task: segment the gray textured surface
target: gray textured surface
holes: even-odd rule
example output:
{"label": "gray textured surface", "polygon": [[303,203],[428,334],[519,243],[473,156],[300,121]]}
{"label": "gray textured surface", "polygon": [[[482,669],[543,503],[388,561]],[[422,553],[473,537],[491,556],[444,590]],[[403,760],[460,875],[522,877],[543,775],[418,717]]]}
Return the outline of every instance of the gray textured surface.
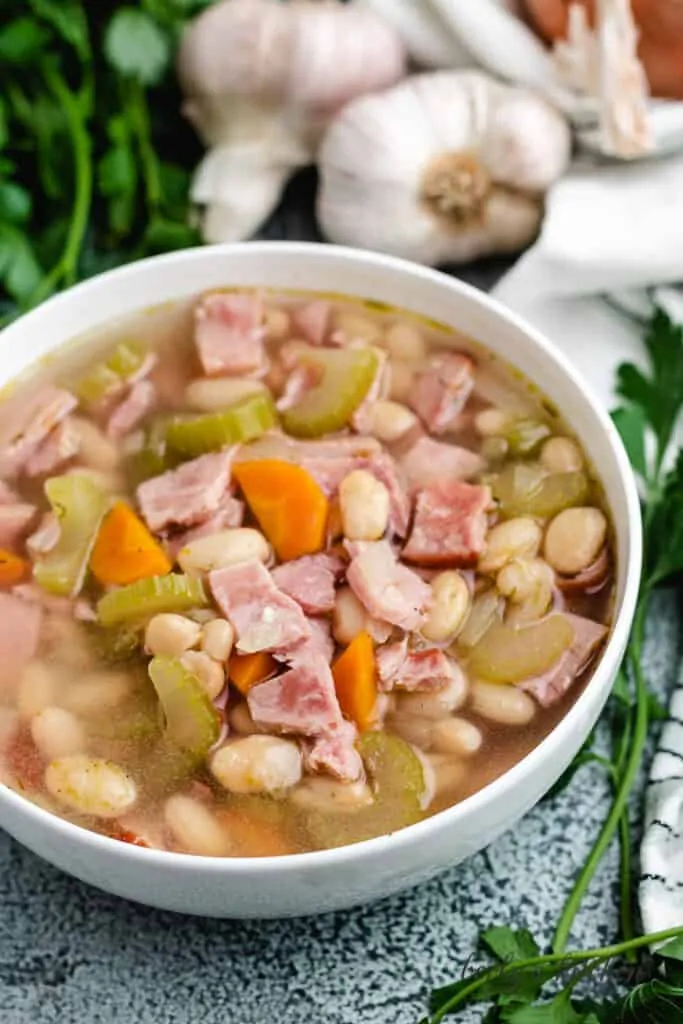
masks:
{"label": "gray textured surface", "polygon": [[[428,885],[370,907],[309,920],[259,923],[205,921],[160,913],[111,898],[68,878],[0,834],[0,1021],[4,1024],[294,1024],[418,1024],[429,988],[457,977],[473,951],[478,932],[493,921],[526,926],[547,942],[573,877],[583,861],[607,810],[609,793],[599,770],[584,769],[564,794],[536,808],[517,828],[478,856]],[[678,660],[678,607],[672,594],[662,594],[652,615],[646,655],[649,676],[660,695],[672,687]],[[617,850],[613,847],[590,891],[572,937],[577,944],[597,943],[612,937],[616,927]],[[267,230],[269,236],[312,237],[312,219],[290,203]],[[494,263],[467,275],[477,283],[488,286],[500,269]],[[460,1018],[466,1024],[482,1019],[478,1011]],[[634,815],[639,815],[639,799],[634,802]]]}

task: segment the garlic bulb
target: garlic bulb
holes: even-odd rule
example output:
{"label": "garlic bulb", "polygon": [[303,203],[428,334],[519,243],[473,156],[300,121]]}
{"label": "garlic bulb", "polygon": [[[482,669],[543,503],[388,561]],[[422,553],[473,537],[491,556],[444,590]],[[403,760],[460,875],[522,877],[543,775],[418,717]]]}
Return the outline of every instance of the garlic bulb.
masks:
{"label": "garlic bulb", "polygon": [[236,241],[251,234],[273,210],[290,175],[297,168],[313,162],[322,130],[332,114],[352,98],[396,83],[405,73],[406,53],[397,33],[374,12],[330,0],[289,0],[221,0],[195,19],[186,31],[179,50],[178,73],[186,98],[184,111],[209,149],[193,183],[192,199],[204,209],[202,229],[206,241]]}
{"label": "garlic bulb", "polygon": [[448,262],[463,262],[493,253],[516,252],[532,241],[541,224],[544,193],[569,165],[570,131],[563,117],[543,99],[528,90],[505,86],[479,72],[439,72],[414,76],[381,94],[361,98],[348,105],[329,126],[319,153],[320,186],[317,214],[324,234],[333,241],[378,250],[433,265]]}

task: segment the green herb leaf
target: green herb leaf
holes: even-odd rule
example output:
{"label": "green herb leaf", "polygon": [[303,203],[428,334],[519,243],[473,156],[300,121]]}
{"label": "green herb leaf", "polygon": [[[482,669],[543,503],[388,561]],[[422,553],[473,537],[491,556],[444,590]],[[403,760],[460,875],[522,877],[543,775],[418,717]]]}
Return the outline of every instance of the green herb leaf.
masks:
{"label": "green herb leaf", "polygon": [[195,246],[199,240],[196,230],[187,225],[156,217],[149,225],[144,238],[146,249],[151,253],[157,253]]}
{"label": "green herb leaf", "polygon": [[683,962],[683,935],[671,940],[657,950],[657,956],[665,959]]}
{"label": "green herb leaf", "polygon": [[0,149],[5,147],[9,140],[8,110],[7,105],[2,96],[0,96]]}
{"label": "green herb leaf", "polygon": [[540,954],[540,948],[530,932],[524,928],[516,930],[506,926],[494,926],[484,931],[481,936],[481,942],[497,959],[504,963],[532,958]]}
{"label": "green herb leaf", "polygon": [[551,1002],[531,1006],[513,1007],[504,1008],[500,1014],[501,1024],[600,1024],[599,1018],[592,1011],[585,1013],[576,1010],[571,1001],[569,990],[565,990],[557,995]]}
{"label": "green herb leaf", "polygon": [[29,240],[21,231],[6,223],[0,223],[0,279],[9,295],[19,302],[27,300],[38,285],[42,276],[42,271]]}
{"label": "green herb leaf", "polygon": [[104,45],[105,54],[111,65],[123,75],[133,77],[146,86],[159,82],[170,62],[170,45],[167,37],[154,21],[145,12],[132,7],[123,7],[116,12],[109,23],[105,36]]}
{"label": "green herb leaf", "polygon": [[611,414],[615,425],[621,437],[634,469],[642,478],[646,479],[648,474],[646,452],[646,438],[647,421],[642,408],[638,405],[615,409]]}
{"label": "green herb leaf", "polygon": [[37,56],[46,44],[48,37],[47,31],[30,16],[23,16],[15,19],[0,30],[0,64],[5,61],[9,64],[25,64]]}
{"label": "green herb leaf", "polygon": [[29,0],[30,5],[37,17],[41,19],[51,26],[61,38],[74,48],[81,60],[86,61],[90,55],[90,47],[87,21],[83,7],[79,0]]}
{"label": "green herb leaf", "polygon": [[646,574],[649,587],[660,585],[683,571],[683,516],[681,512],[683,505],[683,449],[680,450],[674,467],[666,476],[661,496],[651,509],[647,531]]}
{"label": "green herb leaf", "polygon": [[22,224],[29,218],[31,210],[31,195],[26,189],[14,182],[0,180],[0,222],[4,221],[14,224]]}

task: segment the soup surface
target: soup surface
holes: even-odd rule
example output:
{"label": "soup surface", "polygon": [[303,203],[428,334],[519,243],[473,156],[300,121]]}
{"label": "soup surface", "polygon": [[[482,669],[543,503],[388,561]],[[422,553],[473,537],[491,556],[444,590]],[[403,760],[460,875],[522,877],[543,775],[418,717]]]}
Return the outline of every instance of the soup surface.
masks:
{"label": "soup surface", "polygon": [[576,697],[608,633],[613,593],[612,534],[600,487],[570,428],[526,381],[476,343],[401,311],[336,297],[225,291],[140,315],[66,350],[12,389],[0,411],[0,778],[31,800],[76,824],[142,846],[215,856],[266,856],[328,848],[395,831],[472,794],[515,764],[551,730]]}

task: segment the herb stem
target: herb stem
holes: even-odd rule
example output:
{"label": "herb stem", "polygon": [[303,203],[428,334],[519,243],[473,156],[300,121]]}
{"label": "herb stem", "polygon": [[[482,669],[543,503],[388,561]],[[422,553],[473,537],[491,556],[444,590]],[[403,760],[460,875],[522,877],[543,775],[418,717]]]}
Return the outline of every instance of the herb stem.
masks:
{"label": "herb stem", "polygon": [[137,138],[141,164],[147,204],[149,209],[150,219],[154,218],[163,200],[163,194],[157,157],[152,143],[149,110],[146,94],[143,86],[137,79],[131,78],[128,82],[129,97],[133,116],[132,120]]}

